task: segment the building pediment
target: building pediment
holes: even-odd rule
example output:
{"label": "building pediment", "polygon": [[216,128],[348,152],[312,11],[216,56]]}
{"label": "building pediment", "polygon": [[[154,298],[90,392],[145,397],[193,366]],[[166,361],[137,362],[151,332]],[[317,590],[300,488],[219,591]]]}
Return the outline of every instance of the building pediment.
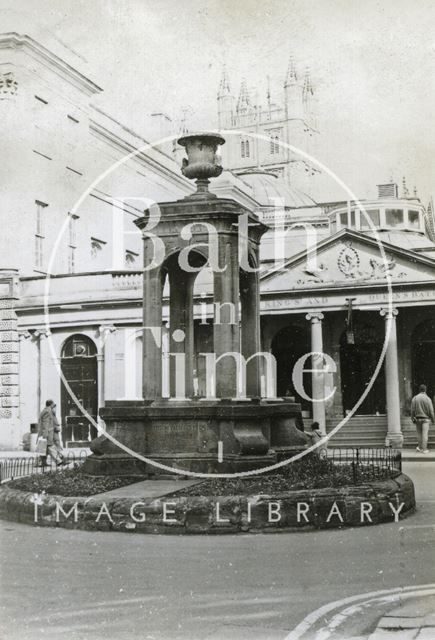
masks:
{"label": "building pediment", "polygon": [[383,242],[381,247],[375,238],[354,231],[344,230],[318,243],[315,247],[300,253],[284,263],[281,267],[274,265],[262,276],[261,292],[284,291],[315,286],[338,288],[345,286],[366,286],[372,284],[411,282],[426,282],[435,280],[435,260],[408,250]]}

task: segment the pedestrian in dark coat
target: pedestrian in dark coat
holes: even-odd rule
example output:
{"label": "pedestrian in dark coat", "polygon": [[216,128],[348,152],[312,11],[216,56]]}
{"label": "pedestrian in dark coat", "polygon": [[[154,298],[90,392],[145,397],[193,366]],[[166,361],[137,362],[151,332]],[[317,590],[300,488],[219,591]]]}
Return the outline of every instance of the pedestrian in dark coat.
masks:
{"label": "pedestrian in dark coat", "polygon": [[[55,413],[56,406],[53,400],[47,400],[45,408],[42,411],[39,417],[38,426],[38,437],[44,437],[47,441],[47,453],[57,465],[64,464],[64,457],[63,455],[60,434],[61,429]],[[46,456],[42,456],[42,462],[46,463]]]}
{"label": "pedestrian in dark coat", "polygon": [[412,398],[411,407],[411,418],[416,426],[417,436],[418,440],[417,451],[425,454],[429,452],[428,447],[428,434],[431,422],[434,423],[435,419],[433,404],[426,392],[426,385],[422,384],[419,388],[419,393]]}

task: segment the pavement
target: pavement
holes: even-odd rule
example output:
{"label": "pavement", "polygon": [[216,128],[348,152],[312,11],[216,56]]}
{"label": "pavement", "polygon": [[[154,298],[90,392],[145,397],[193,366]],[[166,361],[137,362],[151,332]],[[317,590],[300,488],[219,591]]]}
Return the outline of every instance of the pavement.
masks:
{"label": "pavement", "polygon": [[[435,466],[431,463],[404,463],[404,470],[415,482],[418,504],[418,512],[401,521],[377,526],[283,534],[204,536],[141,535],[112,532],[93,532],[46,528],[0,521],[0,564],[1,586],[0,638],[10,640],[56,640],[66,635],[72,640],[281,640],[344,640],[349,639],[382,640],[391,636],[398,640],[435,638],[428,624],[435,580],[434,550],[435,546]],[[405,618],[408,626],[403,628],[390,626]]]}
{"label": "pavement", "polygon": [[[337,601],[333,601],[311,612],[284,640],[435,640],[435,583],[407,584],[399,582],[395,588],[364,593]],[[399,527],[399,539],[396,548],[397,559],[402,563],[403,554],[413,554],[415,559],[415,579],[419,574],[420,564],[415,550],[421,545],[431,545],[431,562],[434,567],[435,533],[435,469],[430,462],[419,459],[415,462],[404,460],[403,471],[413,479],[417,498],[417,509],[416,514],[405,519]],[[378,572],[383,575],[384,567]]]}
{"label": "pavement", "polygon": [[412,601],[403,603],[383,616],[378,623],[376,630],[368,637],[368,640],[410,640],[418,639],[419,640],[435,640],[435,595],[420,598],[416,601]]}
{"label": "pavement", "polygon": [[[31,452],[22,450],[15,450],[11,451],[5,450],[0,450],[0,459],[29,458],[37,458],[39,454],[35,452]],[[68,457],[68,455],[72,457],[79,457],[84,455],[88,455],[92,452],[89,448],[85,448],[66,448],[63,450],[65,455]]]}
{"label": "pavement", "polygon": [[435,450],[431,450],[426,454],[418,452],[414,449],[402,449],[402,462],[435,462]]}
{"label": "pavement", "polygon": [[203,480],[183,480],[178,478],[169,480],[146,480],[135,483],[106,492],[97,494],[93,497],[100,499],[125,498],[138,498],[142,499],[149,498],[155,498],[173,493],[201,482]]}

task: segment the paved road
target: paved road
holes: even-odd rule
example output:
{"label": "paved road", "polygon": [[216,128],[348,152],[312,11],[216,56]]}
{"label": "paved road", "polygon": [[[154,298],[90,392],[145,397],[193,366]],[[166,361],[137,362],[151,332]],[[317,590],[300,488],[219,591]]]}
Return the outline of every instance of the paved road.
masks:
{"label": "paved road", "polygon": [[406,471],[415,478],[418,492],[422,499],[418,513],[399,523],[353,529],[304,533],[206,537],[151,536],[120,533],[98,533],[40,528],[5,522],[0,522],[2,611],[0,626],[4,640],[57,640],[65,634],[71,640],[206,640],[282,640],[307,614],[328,602],[356,594],[393,587],[435,583],[434,545],[435,539],[435,510],[435,463],[409,464]]}

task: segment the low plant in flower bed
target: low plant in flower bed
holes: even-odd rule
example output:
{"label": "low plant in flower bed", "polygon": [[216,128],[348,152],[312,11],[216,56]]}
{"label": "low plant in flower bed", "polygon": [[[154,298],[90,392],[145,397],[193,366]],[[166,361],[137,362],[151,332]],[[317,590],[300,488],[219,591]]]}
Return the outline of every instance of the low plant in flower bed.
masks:
{"label": "low plant in flower bed", "polygon": [[90,476],[85,474],[78,468],[59,471],[37,474],[13,480],[8,483],[9,487],[16,489],[41,493],[43,491],[48,494],[52,494],[64,496],[90,496],[108,491],[146,479],[138,476]]}
{"label": "low plant in flower bed", "polygon": [[[372,480],[382,480],[396,477],[400,472],[394,469],[382,469],[372,465],[360,464],[356,467],[351,464],[338,464],[326,459],[320,459],[316,454],[309,454],[302,459],[279,468],[271,472],[244,477],[207,479],[191,487],[176,492],[176,496],[212,496],[274,494],[294,490],[337,487],[362,483]],[[8,484],[11,488],[27,491],[67,496],[89,496],[102,493],[146,479],[146,477],[132,476],[89,476],[77,468],[39,474],[12,480]]]}
{"label": "low plant in flower bed", "polygon": [[302,459],[279,468],[272,472],[245,477],[208,479],[203,482],[177,492],[176,496],[197,496],[254,495],[263,494],[267,495],[294,490],[310,489],[347,486],[375,480],[384,480],[396,477],[401,472],[394,469],[383,469],[368,465],[359,465],[355,467],[350,464],[334,464],[331,460],[321,459],[316,454],[311,454]]}

